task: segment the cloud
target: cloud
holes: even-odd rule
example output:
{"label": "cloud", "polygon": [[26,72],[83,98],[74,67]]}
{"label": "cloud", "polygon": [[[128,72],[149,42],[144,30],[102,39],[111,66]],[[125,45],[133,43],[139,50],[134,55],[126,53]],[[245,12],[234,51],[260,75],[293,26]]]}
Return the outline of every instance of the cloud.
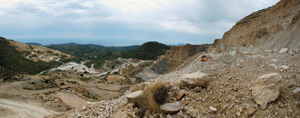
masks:
{"label": "cloud", "polygon": [[26,42],[25,38],[43,39],[41,38],[52,39],[66,39],[66,42],[73,42],[68,39],[77,39],[84,40],[88,39],[99,40],[103,40],[107,39],[127,42],[139,40],[142,41],[156,40],[161,42],[190,43],[202,43],[211,42],[216,38],[221,38],[224,32],[228,30],[240,19],[254,11],[273,5],[280,0],[253,0],[249,1],[243,0],[235,1],[237,0],[0,0],[0,26],[1,36],[12,38]]}

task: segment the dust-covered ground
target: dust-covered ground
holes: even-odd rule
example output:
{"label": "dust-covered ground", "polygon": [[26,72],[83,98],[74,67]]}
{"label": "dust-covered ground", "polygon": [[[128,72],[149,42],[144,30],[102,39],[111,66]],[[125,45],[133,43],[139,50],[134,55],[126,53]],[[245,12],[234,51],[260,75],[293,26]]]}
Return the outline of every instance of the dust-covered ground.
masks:
{"label": "dust-covered ground", "polygon": [[30,104],[29,104],[22,102],[6,99],[2,99],[1,97],[0,102],[0,117],[7,118],[42,118],[45,116],[52,114],[58,114],[58,112],[53,111],[45,109],[45,108],[40,107]]}
{"label": "dust-covered ground", "polygon": [[[24,74],[15,76],[9,81],[0,82],[0,98],[5,98],[0,100],[0,116],[7,117],[42,117],[53,114],[61,114],[68,111],[73,111],[76,109],[83,109],[87,106],[98,103],[99,101],[112,99],[123,95],[123,94],[129,87],[137,82],[134,76],[127,77],[123,74],[131,74],[135,72],[128,71],[128,66],[132,65],[133,69],[140,64],[148,63],[149,61],[126,59],[118,59],[104,65],[106,69],[101,71],[85,66],[84,62],[80,63],[71,62],[63,65],[57,68],[47,70],[37,75],[28,75]],[[140,67],[141,72],[144,66]],[[115,68],[108,68],[112,66]],[[124,68],[126,71],[122,71]]]}
{"label": "dust-covered ground", "polygon": [[[197,54],[188,61],[183,63],[177,70],[140,84],[135,86],[146,86],[162,81],[169,82],[172,88],[167,96],[166,102],[172,102],[179,101],[182,105],[182,109],[172,113],[160,112],[148,112],[148,110],[129,103],[125,96],[130,93],[130,90],[125,93],[125,95],[115,99],[103,101],[89,106],[83,110],[79,109],[65,114],[66,116],[75,117],[81,116],[82,117],[141,117],[141,111],[143,111],[142,117],[218,117],[291,117],[291,118],[300,116],[299,94],[300,80],[300,54],[299,50],[275,50],[255,49],[251,47],[245,48],[236,48],[238,47],[230,49],[227,53],[221,54],[208,52],[214,59],[204,62],[200,62],[201,54]],[[197,73],[207,73],[208,81],[207,85],[194,88],[182,87],[178,86],[183,77],[188,74]],[[174,96],[178,96],[178,90],[184,90],[184,96],[179,99],[174,99]],[[260,83],[258,78],[265,78],[268,80]],[[257,98],[257,94],[264,94],[262,98]],[[262,75],[275,75],[270,78]],[[136,89],[143,90],[143,87]],[[274,78],[279,79],[276,82]],[[260,101],[264,101],[264,103],[260,103]]]}

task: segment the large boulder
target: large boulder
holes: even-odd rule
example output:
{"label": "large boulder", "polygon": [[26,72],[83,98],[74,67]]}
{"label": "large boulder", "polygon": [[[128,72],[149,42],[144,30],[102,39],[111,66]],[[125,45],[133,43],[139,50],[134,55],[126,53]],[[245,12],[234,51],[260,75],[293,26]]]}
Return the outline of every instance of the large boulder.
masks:
{"label": "large boulder", "polygon": [[183,110],[183,105],[179,102],[175,102],[173,103],[167,103],[160,106],[160,109],[165,113],[176,113],[180,111],[182,108]]}
{"label": "large boulder", "polygon": [[190,88],[201,87],[206,87],[208,82],[208,78],[207,74],[202,73],[198,71],[198,72],[193,73],[189,74],[185,74],[183,75],[181,80],[179,82],[179,86],[182,88],[186,87]]}
{"label": "large boulder", "polygon": [[138,98],[142,95],[143,95],[143,91],[139,90],[140,91],[137,91],[127,94],[126,97],[127,98],[129,102],[131,102]]}
{"label": "large boulder", "polygon": [[264,109],[266,108],[268,103],[276,100],[280,94],[280,92],[282,84],[282,80],[281,76],[277,73],[272,73],[264,75],[263,75],[256,79],[254,82],[252,86],[252,91],[253,99],[256,103],[260,105],[262,109]]}

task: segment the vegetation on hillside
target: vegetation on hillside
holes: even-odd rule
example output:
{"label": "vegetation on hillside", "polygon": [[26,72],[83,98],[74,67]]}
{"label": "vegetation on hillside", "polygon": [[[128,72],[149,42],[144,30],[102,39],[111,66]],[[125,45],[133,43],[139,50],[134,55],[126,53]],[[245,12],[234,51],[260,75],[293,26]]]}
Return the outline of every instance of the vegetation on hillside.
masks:
{"label": "vegetation on hillside", "polygon": [[135,49],[141,46],[139,45],[134,45],[130,46],[111,46],[107,47],[110,48],[118,52],[123,52]]}
{"label": "vegetation on hillside", "polygon": [[[102,64],[107,60],[111,60],[116,59],[121,57],[124,58],[133,58],[145,60],[153,60],[157,58],[158,56],[162,55],[166,52],[165,51],[169,49],[169,47],[163,44],[156,42],[148,42],[140,46],[136,46],[112,47],[106,47],[99,45],[95,45],[89,44],[83,45],[72,43],[66,44],[52,45],[46,46],[49,48],[56,50],[66,53],[70,54],[75,57],[71,60],[68,61],[75,61],[79,62],[80,61],[89,60],[85,65],[89,66],[90,67],[93,63],[95,68],[101,68]],[[133,50],[128,50],[131,49]]]}
{"label": "vegetation on hillside", "polygon": [[135,58],[143,60],[154,60],[159,56],[164,54],[167,49],[168,51],[170,47],[164,44],[156,42],[149,42],[145,43],[141,46],[136,49],[128,51],[122,53],[122,57],[125,58]]}
{"label": "vegetation on hillside", "polygon": [[106,60],[111,60],[120,57],[120,52],[118,52],[110,48],[105,47],[100,45],[86,44],[84,45],[72,43],[67,43],[69,44],[64,44],[52,45],[46,46],[49,48],[63,52],[71,55],[75,57],[70,60],[67,61],[76,61],[76,62],[88,60],[90,61],[84,65],[91,66],[93,63],[95,68],[100,68],[101,66],[105,61]]}
{"label": "vegetation on hillside", "polygon": [[[148,42],[137,48],[137,46],[118,47],[110,47],[110,48],[98,45],[91,45],[93,44],[85,45],[81,45],[72,43],[68,44],[53,45],[49,45],[48,47],[66,53],[70,54],[75,57],[68,61],[79,61],[90,60],[85,64],[89,67],[93,63],[95,68],[101,68],[102,64],[107,60],[111,60],[116,59],[120,57],[125,58],[133,58],[147,60],[155,60],[158,56],[163,55],[165,51],[169,49],[169,47],[163,44],[156,42]],[[11,46],[8,41],[4,38],[0,37],[0,78],[9,77],[14,75],[23,73],[26,74],[37,74],[44,70],[60,65],[62,63],[56,62],[45,62],[41,61],[35,62],[24,57],[30,52],[20,52],[15,49],[15,47]],[[129,49],[134,49],[132,50],[126,51]]]}
{"label": "vegetation on hillside", "polygon": [[103,46],[97,45],[93,45],[89,44],[87,45],[83,45],[71,43],[67,44],[51,45],[47,46],[47,47],[55,50],[59,50],[60,51],[71,55],[76,57],[74,59],[79,61],[84,60],[89,60],[96,59],[100,56],[102,56],[106,53],[115,52],[114,50]]}
{"label": "vegetation on hillside", "polygon": [[36,74],[37,74],[44,70],[60,65],[62,63],[56,62],[45,62],[41,61],[35,62],[32,61],[27,59],[23,56],[21,55],[24,55],[28,52],[21,52],[17,51],[14,47],[10,46],[8,41],[4,38],[0,37],[0,78],[1,78],[14,75],[19,73]]}

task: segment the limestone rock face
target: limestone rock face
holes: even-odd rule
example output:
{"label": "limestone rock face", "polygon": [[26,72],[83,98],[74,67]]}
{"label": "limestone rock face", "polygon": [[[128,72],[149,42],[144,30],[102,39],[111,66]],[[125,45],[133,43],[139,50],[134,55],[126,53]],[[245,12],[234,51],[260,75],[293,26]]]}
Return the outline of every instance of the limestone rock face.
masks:
{"label": "limestone rock face", "polygon": [[299,44],[300,36],[299,29],[300,31],[300,26],[298,25],[300,22],[299,17],[300,19],[300,11],[299,13],[300,1],[298,0],[282,0],[275,5],[271,7],[254,12],[239,21],[228,31],[224,34],[222,39],[215,40],[214,44],[215,44],[218,51],[223,52],[227,51],[227,49],[233,46],[255,46],[272,49],[276,49],[280,50],[282,48],[297,49]]}
{"label": "limestone rock face", "polygon": [[264,109],[266,108],[268,103],[276,100],[280,94],[280,92],[282,80],[281,76],[277,73],[272,73],[264,75],[263,75],[256,79],[253,84],[252,89],[252,93],[254,101],[261,106],[262,109]]}
{"label": "limestone rock face", "polygon": [[176,113],[180,111],[182,108],[183,110],[183,105],[179,102],[175,102],[173,103],[167,103],[160,106],[160,109],[165,113]]}
{"label": "limestone rock face", "polygon": [[183,63],[186,59],[200,52],[202,52],[206,51],[208,46],[204,45],[190,45],[188,44],[184,46],[172,46],[169,51],[168,49],[165,54],[158,59],[156,61],[151,67],[151,69],[158,73],[163,73],[167,72],[172,69]]}

